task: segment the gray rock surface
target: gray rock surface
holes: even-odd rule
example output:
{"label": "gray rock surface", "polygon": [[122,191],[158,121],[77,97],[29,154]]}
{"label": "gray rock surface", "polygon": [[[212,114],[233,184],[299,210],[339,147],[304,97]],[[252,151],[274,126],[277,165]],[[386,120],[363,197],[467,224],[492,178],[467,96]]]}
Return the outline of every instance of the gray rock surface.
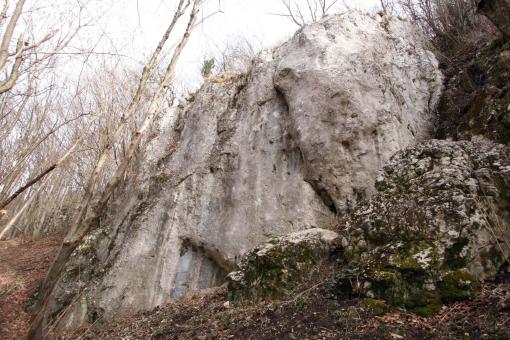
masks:
{"label": "gray rock surface", "polygon": [[362,16],[352,13],[341,17],[333,17],[306,27],[279,50],[275,80],[276,86],[284,95],[289,106],[289,118],[303,156],[305,167],[305,179],[326,196],[331,198],[337,211],[343,211],[355,205],[358,200],[374,193],[374,180],[380,167],[397,151],[429,136],[431,126],[431,114],[440,95],[441,78],[434,55],[422,47],[423,37],[406,22],[395,18]]}
{"label": "gray rock surface", "polygon": [[497,273],[510,254],[510,150],[507,146],[486,142],[454,142],[433,140],[410,148],[395,155],[385,167],[377,181],[378,194],[371,200],[355,209],[345,231],[346,254],[361,286],[356,288],[367,296],[388,300],[392,304],[425,314],[437,311],[441,302],[450,302],[471,296],[477,282]]}
{"label": "gray rock surface", "polygon": [[398,19],[374,17],[355,12],[349,15],[335,16],[300,30],[290,42],[256,59],[247,75],[225,74],[214,77],[189,99],[183,110],[161,120],[159,129],[152,137],[137,168],[131,172],[102,222],[102,228],[89,235],[73,256],[53,293],[48,315],[54,318],[61,313],[59,327],[72,328],[101,317],[108,318],[118,313],[150,309],[184,296],[190,290],[221,283],[219,276],[231,270],[238,257],[269,238],[316,227],[327,228],[336,223],[335,214],[347,208],[363,195],[371,195],[377,171],[390,155],[428,136],[432,110],[439,95],[442,78],[433,55],[424,48],[422,38],[411,25]]}

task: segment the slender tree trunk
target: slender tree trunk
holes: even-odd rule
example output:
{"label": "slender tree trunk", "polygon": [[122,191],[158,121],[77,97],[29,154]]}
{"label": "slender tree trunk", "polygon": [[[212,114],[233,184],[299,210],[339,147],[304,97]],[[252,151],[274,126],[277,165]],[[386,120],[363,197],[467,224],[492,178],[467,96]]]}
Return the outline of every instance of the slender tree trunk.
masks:
{"label": "slender tree trunk", "polygon": [[[28,335],[28,339],[44,339],[46,329],[46,310],[52,292],[58,281],[68,259],[87,234],[99,225],[99,221],[109,200],[121,181],[129,165],[143,136],[152,123],[160,107],[161,98],[169,86],[173,77],[178,59],[187,43],[196,21],[202,0],[194,0],[189,20],[185,31],[173,54],[172,58],[168,66],[163,80],[159,85],[151,101],[148,111],[140,128],[133,136],[124,158],[114,174],[102,192],[94,194],[94,186],[100,169],[106,158],[102,156],[99,161],[88,185],[86,196],[77,220],[66,237],[56,258],[41,288],[41,297],[38,308],[38,312],[32,322]],[[181,0],[177,11],[167,32],[153,54],[159,55],[175,24],[190,4],[189,0],[184,4],[184,0]],[[152,74],[156,63],[152,58],[144,69],[140,82],[141,86],[147,82],[146,74]],[[112,143],[117,142],[115,137]],[[128,111],[128,116],[132,113]]]}
{"label": "slender tree trunk", "polygon": [[58,163],[55,163],[50,166],[37,176],[28,182],[20,188],[8,198],[4,201],[0,203],[0,210],[6,208],[11,202],[28,189],[37,183],[44,178],[44,177],[57,168]]}

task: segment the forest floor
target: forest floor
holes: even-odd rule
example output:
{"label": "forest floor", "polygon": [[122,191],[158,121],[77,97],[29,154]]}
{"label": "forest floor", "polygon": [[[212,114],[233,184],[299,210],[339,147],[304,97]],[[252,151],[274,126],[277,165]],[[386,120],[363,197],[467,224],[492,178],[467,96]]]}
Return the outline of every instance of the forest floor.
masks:
{"label": "forest floor", "polygon": [[233,303],[228,300],[228,294],[225,288],[218,289],[213,293],[198,295],[148,312],[121,316],[107,322],[99,320],[93,325],[65,336],[64,339],[242,339],[510,339],[510,281],[507,277],[482,284],[479,294],[472,300],[457,302],[443,307],[440,313],[432,317],[426,318],[407,313],[394,311],[382,315],[367,307],[362,299],[352,299],[348,300],[335,298],[328,286],[328,280],[317,281],[311,280],[297,291],[291,293],[288,300],[255,303],[248,301]]}
{"label": "forest floor", "polygon": [[[177,303],[158,308],[152,311],[128,315],[121,315],[107,322],[98,318],[95,324],[60,337],[66,339],[372,339],[510,339],[510,277],[498,277],[481,285],[479,294],[471,300],[454,303],[443,307],[440,313],[432,317],[426,318],[407,313],[394,311],[382,315],[367,307],[362,299],[338,299],[331,291],[328,268],[321,268],[321,279],[312,278],[296,291],[290,293],[288,298],[279,301],[261,302],[242,301],[238,302],[229,301],[226,288],[218,288],[207,294],[196,294]],[[30,314],[25,310],[32,296],[41,282],[57,250],[61,239],[59,235],[53,235],[35,242],[23,239],[0,241],[0,339],[21,339],[29,326]]]}
{"label": "forest floor", "polygon": [[0,340],[23,339],[30,323],[30,315],[26,309],[28,303],[45,276],[59,247],[62,236],[55,234],[43,238],[37,241],[34,241],[23,238],[17,238],[6,241],[0,241]]}

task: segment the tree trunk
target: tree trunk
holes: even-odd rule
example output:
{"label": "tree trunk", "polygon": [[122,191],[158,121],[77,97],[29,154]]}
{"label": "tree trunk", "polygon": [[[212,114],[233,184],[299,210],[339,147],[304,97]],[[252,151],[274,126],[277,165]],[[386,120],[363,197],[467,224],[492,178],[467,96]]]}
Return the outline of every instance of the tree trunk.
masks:
{"label": "tree trunk", "polygon": [[[134,156],[136,150],[143,136],[152,123],[159,109],[161,99],[172,80],[177,62],[188,41],[195,24],[202,0],[194,0],[189,20],[186,29],[173,53],[172,59],[167,67],[163,80],[159,85],[153,97],[145,118],[140,128],[133,136],[125,156],[114,175],[109,181],[102,192],[93,192],[94,185],[98,175],[98,170],[106,158],[102,155],[89,183],[82,207],[76,222],[66,237],[58,254],[41,288],[39,303],[36,308],[38,312],[32,322],[28,335],[28,339],[43,339],[47,328],[46,311],[51,295],[70,256],[88,233],[99,226],[100,219],[104,212],[109,200],[121,181]],[[173,29],[176,20],[182,15],[184,10],[190,5],[189,0],[183,9],[180,4],[170,27]],[[151,68],[145,67],[143,74],[151,74],[155,65]],[[168,30],[161,41],[165,42],[169,36]],[[163,46],[160,42],[155,52],[160,52]],[[140,82],[147,81],[143,75]],[[184,5],[184,0],[179,2]]]}

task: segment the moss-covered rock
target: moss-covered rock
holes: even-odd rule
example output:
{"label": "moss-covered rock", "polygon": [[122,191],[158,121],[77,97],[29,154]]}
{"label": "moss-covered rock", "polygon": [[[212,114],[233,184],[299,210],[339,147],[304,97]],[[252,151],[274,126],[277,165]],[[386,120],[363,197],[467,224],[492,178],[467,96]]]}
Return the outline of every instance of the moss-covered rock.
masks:
{"label": "moss-covered rock", "polygon": [[293,288],[306,277],[312,268],[323,260],[328,258],[331,251],[340,247],[340,238],[338,234],[332,231],[316,228],[290,234],[286,236],[274,238],[244,255],[239,264],[239,270],[228,274],[230,292],[235,297],[248,297],[258,299],[268,299],[280,297]]}
{"label": "moss-covered rock", "polygon": [[438,287],[441,297],[442,301],[447,302],[452,302],[466,299],[472,297],[473,289],[476,285],[477,281],[475,277],[468,273],[461,271],[453,272],[446,275],[439,284]]}
{"label": "moss-covered rock", "polygon": [[358,207],[347,222],[343,233],[350,273],[356,277],[356,286],[338,284],[370,298],[387,301],[389,305],[423,315],[429,315],[439,311],[441,304],[471,298],[479,281],[495,274],[510,253],[510,148],[492,143],[430,141],[394,155],[377,180],[378,194],[371,200]]}

